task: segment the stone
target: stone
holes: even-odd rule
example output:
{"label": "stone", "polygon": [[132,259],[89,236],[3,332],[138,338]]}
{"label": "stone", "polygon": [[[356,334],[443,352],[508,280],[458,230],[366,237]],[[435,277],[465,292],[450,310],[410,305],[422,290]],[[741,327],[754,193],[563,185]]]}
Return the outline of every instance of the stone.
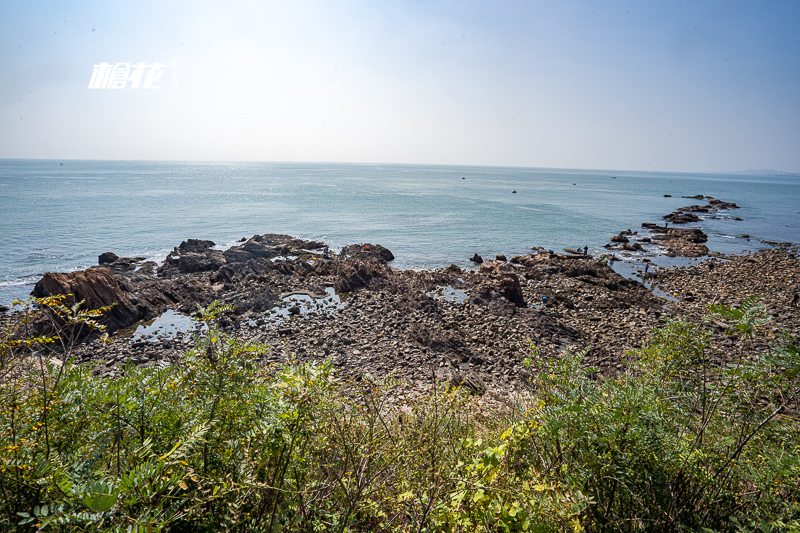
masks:
{"label": "stone", "polygon": [[391,261],[395,258],[390,250],[380,245],[374,245],[370,243],[364,244],[357,244],[346,246],[342,251],[341,255],[349,259],[357,258],[363,260],[376,260],[382,263],[387,263]]}
{"label": "stone", "polygon": [[91,310],[114,305],[111,309],[105,312],[102,319],[98,321],[107,326],[109,331],[113,331],[130,325],[141,319],[147,310],[138,307],[132,300],[132,294],[127,289],[112,273],[108,268],[97,267],[70,273],[46,273],[36,284],[32,292],[32,296],[41,297],[60,295],[66,295],[65,304],[69,307],[80,301],[84,302],[82,309]]}

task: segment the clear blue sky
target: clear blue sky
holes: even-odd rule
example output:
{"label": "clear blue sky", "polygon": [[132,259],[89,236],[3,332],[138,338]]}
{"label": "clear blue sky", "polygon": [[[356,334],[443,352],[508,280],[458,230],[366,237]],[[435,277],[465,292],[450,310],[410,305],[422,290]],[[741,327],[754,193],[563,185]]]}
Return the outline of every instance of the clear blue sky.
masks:
{"label": "clear blue sky", "polygon": [[[369,1],[365,0],[201,2],[162,1],[10,2],[0,2],[0,158],[320,161],[457,164],[679,171],[726,171],[770,168],[800,173],[800,1],[646,1]],[[161,90],[88,90],[94,65],[103,62],[165,62],[177,57],[178,68],[165,70]]]}

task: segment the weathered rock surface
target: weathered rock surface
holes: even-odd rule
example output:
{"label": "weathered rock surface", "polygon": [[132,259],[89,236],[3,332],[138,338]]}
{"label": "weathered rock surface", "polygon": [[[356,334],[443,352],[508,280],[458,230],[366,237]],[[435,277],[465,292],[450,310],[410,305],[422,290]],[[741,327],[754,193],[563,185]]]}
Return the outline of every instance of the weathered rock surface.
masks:
{"label": "weathered rock surface", "polygon": [[[722,281],[725,303],[754,292],[764,295],[779,326],[797,329],[798,317],[786,307],[793,291],[800,290],[798,260],[788,250],[773,250],[730,261],[713,260],[715,268],[709,271],[707,262],[688,269],[662,269],[657,281],[664,291],[692,292],[691,297],[675,303],[656,296],[639,282],[619,276],[605,261],[541,251],[512,257],[510,262],[486,261],[478,271],[452,266],[436,271],[399,271],[374,256],[326,259],[311,253],[274,261],[263,257],[222,264],[216,271],[181,272],[171,277],[132,281],[124,259],[106,256],[106,265],[120,264],[119,275],[101,267],[72,275],[79,278],[91,271],[106,271],[96,283],[113,289],[115,281],[122,295],[107,289],[107,298],[127,298],[137,311],[151,318],[168,307],[188,313],[215,300],[236,306],[220,323],[227,332],[273,346],[263,362],[285,361],[289,354],[302,361],[330,360],[339,375],[356,379],[365,372],[378,377],[394,373],[413,387],[426,388],[442,382],[474,391],[505,391],[515,388],[526,372],[521,361],[531,356],[530,344],[536,345],[540,358],[559,357],[564,350],[589,350],[584,359],[606,375],[626,370],[626,351],[640,345],[652,328],[662,325],[667,317],[698,316],[715,297]],[[111,346],[87,341],[75,351],[81,361],[100,363],[103,372],[111,372],[124,361],[144,364],[177,359],[194,343],[189,335],[180,333],[175,336],[137,341],[119,334]],[[666,228],[651,223],[652,235],[680,236],[682,241],[702,245],[704,233],[690,228]],[[334,307],[326,307],[322,297],[332,286],[342,300]],[[442,287],[465,294],[465,299],[446,299]],[[296,250],[314,250],[313,243],[299,242],[290,247]],[[307,305],[286,297],[290,294],[306,294]],[[58,283],[52,290],[74,290],[72,283]],[[725,335],[713,340],[723,346]],[[629,229],[624,235],[637,238]]]}
{"label": "weathered rock surface", "polygon": [[701,221],[701,218],[693,213],[688,213],[680,211],[671,213],[662,217],[665,221],[675,224],[683,224],[688,223],[697,222]]}
{"label": "weathered rock surface", "polygon": [[190,239],[183,242],[168,255],[163,266],[158,269],[158,276],[167,278],[189,273],[215,271],[225,264],[225,258],[221,250],[214,250],[215,243],[208,240]]}
{"label": "weathered rock surface", "polygon": [[341,253],[342,256],[348,259],[356,258],[362,260],[376,260],[383,263],[387,263],[393,260],[394,256],[390,250],[380,245],[375,245],[368,243],[364,244],[355,244],[346,246]]}
{"label": "weathered rock surface", "polygon": [[71,273],[46,273],[35,285],[32,294],[37,297],[42,297],[60,295],[67,295],[65,302],[69,307],[83,300],[83,309],[92,310],[114,305],[110,310],[106,312],[100,322],[108,327],[111,332],[133,323],[145,317],[147,313],[147,307],[137,307],[138,300],[130,291],[130,286],[113,275],[108,268],[99,267]]}

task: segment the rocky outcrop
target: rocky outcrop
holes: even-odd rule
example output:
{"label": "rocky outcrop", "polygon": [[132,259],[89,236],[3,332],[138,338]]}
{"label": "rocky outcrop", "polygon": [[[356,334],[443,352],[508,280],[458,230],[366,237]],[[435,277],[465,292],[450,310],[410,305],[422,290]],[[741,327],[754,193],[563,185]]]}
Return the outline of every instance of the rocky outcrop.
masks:
{"label": "rocky outcrop", "polygon": [[149,261],[144,257],[122,257],[118,256],[112,252],[105,252],[98,257],[98,264],[107,268],[114,274],[125,278],[132,282],[136,282],[155,279],[156,275],[157,264],[153,261]]}
{"label": "rocky outcrop", "polygon": [[239,263],[255,259],[271,259],[277,257],[294,257],[305,258],[310,257],[314,250],[320,250],[325,243],[314,241],[308,241],[287,235],[277,234],[266,234],[262,235],[256,235],[249,239],[241,245],[231,247],[223,253],[227,263]]}
{"label": "rocky outcrop", "polygon": [[718,210],[729,209],[737,209],[740,207],[736,203],[730,202],[726,202],[713,198],[708,200],[710,205],[714,207],[714,208]]}
{"label": "rocky outcrop", "polygon": [[106,312],[100,322],[112,331],[125,327],[143,318],[147,313],[147,306],[137,306],[139,300],[130,291],[126,284],[115,277],[109,269],[100,267],[69,273],[46,273],[36,284],[32,293],[35,297],[42,297],[60,295],[67,295],[65,302],[69,307],[83,300],[82,309],[91,310],[112,306],[110,310]]}
{"label": "rocky outcrop", "polygon": [[387,263],[393,260],[394,256],[390,250],[380,245],[374,245],[370,243],[364,244],[355,244],[346,246],[339,255],[346,260],[355,259],[370,261],[371,260],[377,261],[383,263]]}
{"label": "rocky outcrop", "polygon": [[526,307],[526,304],[518,275],[512,265],[501,261],[489,260],[481,264],[480,271],[484,279],[482,283],[474,290],[472,300],[479,305],[485,305],[502,298],[518,307]]}
{"label": "rocky outcrop", "polygon": [[215,271],[225,264],[226,260],[222,251],[213,249],[215,242],[207,240],[190,239],[183,242],[168,255],[163,266],[158,269],[158,276],[168,278],[183,274],[201,272]]}
{"label": "rocky outcrop", "polygon": [[709,250],[703,243],[707,242],[708,238],[706,234],[698,228],[670,228],[650,223],[644,223],[641,225],[654,233],[652,240],[667,250],[667,255],[683,257],[699,257],[707,255]]}
{"label": "rocky outcrop", "polygon": [[697,222],[701,221],[700,217],[692,213],[686,213],[681,211],[677,211],[661,217],[668,222],[675,224],[681,224]]}
{"label": "rocky outcrop", "polygon": [[341,262],[338,266],[335,285],[336,290],[340,292],[351,292],[369,286],[379,286],[386,282],[393,274],[392,269],[380,261],[366,261],[359,259],[350,259],[347,261]]}

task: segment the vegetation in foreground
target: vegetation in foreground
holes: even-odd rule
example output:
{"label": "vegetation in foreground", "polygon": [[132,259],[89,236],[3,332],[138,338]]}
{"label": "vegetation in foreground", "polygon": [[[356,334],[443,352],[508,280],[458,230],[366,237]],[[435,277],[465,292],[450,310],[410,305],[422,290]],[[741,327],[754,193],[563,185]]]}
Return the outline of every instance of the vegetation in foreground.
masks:
{"label": "vegetation in foreground", "polygon": [[[60,297],[35,300],[21,326],[0,336],[0,527],[3,531],[445,531],[800,531],[800,423],[796,416],[800,361],[796,338],[782,337],[769,353],[751,353],[750,342],[761,333],[762,309],[754,299],[738,308],[712,307],[716,321],[726,320],[739,343],[729,365],[713,364],[704,325],[675,320],[656,332],[645,346],[630,353],[627,374],[599,380],[576,353],[546,362],[531,352],[527,393],[514,396],[505,407],[488,408],[458,390],[440,388],[413,397],[398,381],[366,377],[358,383],[339,384],[328,365],[295,363],[266,367],[258,362],[268,346],[243,343],[216,328],[216,317],[227,310],[217,304],[200,311],[208,329],[179,364],[138,368],[129,364],[115,379],[93,377],[91,367],[70,362],[71,343],[82,328],[103,329],[94,322],[100,313],[65,307]],[[26,329],[44,316],[58,331],[52,336],[37,336]]]}

